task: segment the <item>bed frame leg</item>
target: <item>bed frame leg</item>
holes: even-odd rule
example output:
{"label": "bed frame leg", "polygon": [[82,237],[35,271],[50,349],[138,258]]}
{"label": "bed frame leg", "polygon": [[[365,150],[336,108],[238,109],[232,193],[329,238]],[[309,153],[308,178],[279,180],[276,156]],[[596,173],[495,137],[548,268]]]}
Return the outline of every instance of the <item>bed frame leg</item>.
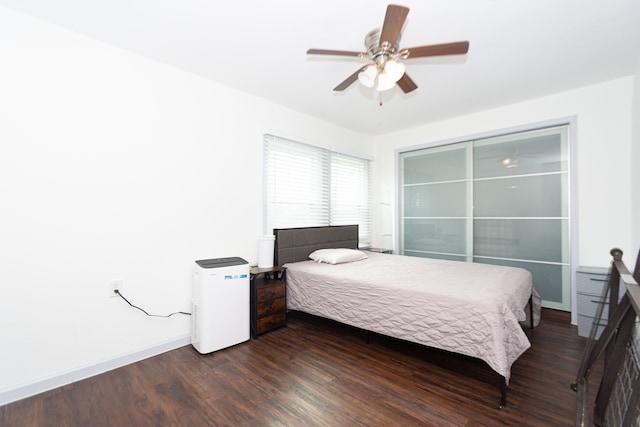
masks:
{"label": "bed frame leg", "polygon": [[533,332],[534,329],[534,315],[533,298],[533,294],[532,294],[529,300],[530,314],[530,325]]}
{"label": "bed frame leg", "polygon": [[500,380],[499,385],[501,397],[500,395],[500,408],[505,407],[507,404],[506,394],[507,395],[506,379],[504,376],[500,376]]}

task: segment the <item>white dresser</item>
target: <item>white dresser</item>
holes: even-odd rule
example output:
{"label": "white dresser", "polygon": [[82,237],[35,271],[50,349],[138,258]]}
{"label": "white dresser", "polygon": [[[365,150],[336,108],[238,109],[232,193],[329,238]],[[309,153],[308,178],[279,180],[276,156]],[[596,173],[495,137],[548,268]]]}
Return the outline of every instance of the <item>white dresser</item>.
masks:
{"label": "white dresser", "polygon": [[[606,286],[608,268],[596,267],[589,267],[579,266],[576,271],[577,311],[578,309],[578,332],[580,336],[589,337],[598,306],[601,300],[603,290]],[[607,322],[609,304],[607,298],[604,302],[602,317],[595,338],[599,338]],[[624,294],[625,290],[622,286],[619,296],[621,298]]]}

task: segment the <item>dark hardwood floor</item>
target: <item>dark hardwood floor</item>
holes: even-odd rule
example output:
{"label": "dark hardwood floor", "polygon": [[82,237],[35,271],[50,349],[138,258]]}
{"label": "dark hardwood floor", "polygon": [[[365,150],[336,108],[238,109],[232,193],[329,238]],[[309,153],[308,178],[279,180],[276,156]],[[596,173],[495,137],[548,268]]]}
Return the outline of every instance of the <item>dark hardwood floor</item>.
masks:
{"label": "dark hardwood floor", "polygon": [[375,335],[367,345],[363,331],[297,313],[290,313],[288,326],[242,344],[203,356],[188,346],[29,398],[0,407],[0,426],[376,426],[411,425],[434,426],[572,426],[575,413],[575,394],[570,387],[578,370],[585,341],[577,336],[577,329],[570,325],[567,313],[544,310],[541,325],[533,332],[526,330],[533,345],[513,366],[506,407],[499,408],[498,377],[484,363]]}

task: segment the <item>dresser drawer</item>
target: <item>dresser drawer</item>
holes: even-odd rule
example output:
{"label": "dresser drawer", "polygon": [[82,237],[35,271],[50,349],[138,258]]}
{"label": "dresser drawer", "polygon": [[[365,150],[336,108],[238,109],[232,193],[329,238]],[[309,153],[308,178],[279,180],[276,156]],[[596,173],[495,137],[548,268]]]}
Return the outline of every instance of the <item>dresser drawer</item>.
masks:
{"label": "dresser drawer", "polygon": [[284,297],[286,294],[286,285],[284,281],[268,281],[266,285],[258,287],[257,292],[257,303],[261,303],[269,300]]}
{"label": "dresser drawer", "polygon": [[[600,296],[593,295],[587,294],[577,294],[577,305],[578,313],[585,316],[591,317],[595,317],[599,305]],[[603,308],[602,315],[603,320],[608,318],[608,312],[609,304],[607,299]]]}
{"label": "dresser drawer", "polygon": [[604,288],[605,288],[607,279],[606,276],[579,273],[576,276],[576,287],[577,291],[581,293],[585,293],[593,295],[601,295]]}
{"label": "dresser drawer", "polygon": [[284,312],[277,313],[257,319],[257,331],[259,335],[270,330],[277,328],[286,324],[286,313]]}
{"label": "dresser drawer", "polygon": [[[588,316],[578,315],[578,332],[579,336],[585,337],[589,337],[594,322],[594,318]],[[606,325],[606,321],[599,323],[598,325],[598,329],[594,338],[598,339],[602,333]]]}
{"label": "dresser drawer", "polygon": [[608,270],[603,268],[587,267],[579,267],[576,271],[576,289],[578,293],[585,293],[593,295],[601,295],[606,283]]}
{"label": "dresser drawer", "polygon": [[262,317],[279,312],[284,312],[286,309],[286,299],[283,297],[272,300],[257,304],[257,316]]}

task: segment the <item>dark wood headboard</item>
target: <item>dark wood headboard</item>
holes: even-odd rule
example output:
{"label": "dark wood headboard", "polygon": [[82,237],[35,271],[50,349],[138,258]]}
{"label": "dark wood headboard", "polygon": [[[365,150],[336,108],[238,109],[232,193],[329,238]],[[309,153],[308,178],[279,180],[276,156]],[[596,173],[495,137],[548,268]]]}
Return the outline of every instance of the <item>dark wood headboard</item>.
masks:
{"label": "dark wood headboard", "polygon": [[339,248],[345,248],[358,249],[358,225],[347,225],[345,226],[330,226],[297,228],[273,229],[275,237],[274,260],[275,265],[283,265],[290,262],[296,262],[308,260],[309,254],[318,249]]}

